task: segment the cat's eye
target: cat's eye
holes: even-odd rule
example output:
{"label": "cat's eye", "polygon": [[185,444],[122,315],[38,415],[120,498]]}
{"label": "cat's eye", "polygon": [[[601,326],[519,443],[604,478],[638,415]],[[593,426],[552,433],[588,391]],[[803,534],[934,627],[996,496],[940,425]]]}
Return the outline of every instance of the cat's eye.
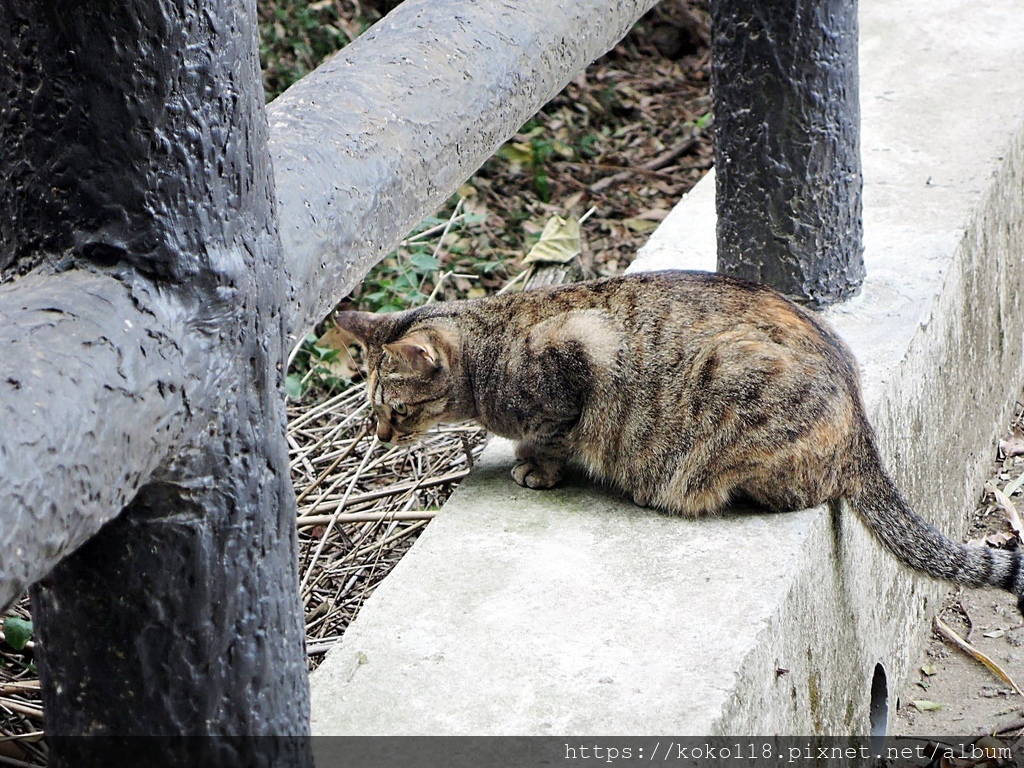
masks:
{"label": "cat's eye", "polygon": [[408,411],[408,406],[404,403],[396,403],[392,406],[392,410],[396,415],[403,416],[407,415]]}

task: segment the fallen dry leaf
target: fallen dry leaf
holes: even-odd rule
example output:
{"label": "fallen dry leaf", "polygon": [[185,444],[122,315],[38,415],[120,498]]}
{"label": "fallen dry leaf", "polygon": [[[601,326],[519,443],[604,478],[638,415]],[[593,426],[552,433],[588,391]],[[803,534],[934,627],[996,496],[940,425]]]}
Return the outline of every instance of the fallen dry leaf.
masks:
{"label": "fallen dry leaf", "polygon": [[530,250],[524,260],[523,264],[536,263],[550,263],[565,264],[571,262],[581,251],[581,241],[579,221],[574,218],[564,219],[557,215],[551,217],[547,222],[542,232],[539,240]]}
{"label": "fallen dry leaf", "polygon": [[936,711],[941,710],[944,706],[943,704],[927,700],[914,700],[910,703],[920,712]]}
{"label": "fallen dry leaf", "polygon": [[1024,484],[1024,472],[1013,481],[1007,484],[1003,489],[1004,494],[1010,497],[1020,489]]}
{"label": "fallen dry leaf", "polygon": [[662,221],[667,217],[670,212],[668,209],[662,208],[652,208],[654,209],[649,209],[637,215],[634,219],[658,222]]}
{"label": "fallen dry leaf", "polygon": [[1012,500],[1001,490],[997,488],[991,483],[986,483],[985,488],[988,492],[992,494],[998,505],[1003,511],[1008,521],[1011,528],[1018,538],[1024,540],[1024,524]]}
{"label": "fallen dry leaf", "polygon": [[1019,687],[999,665],[989,657],[962,638],[936,615],[934,621],[935,627],[941,636],[950,641],[958,648],[974,658],[985,666],[1002,680],[1012,687],[1019,695],[1024,696],[1024,692]]}
{"label": "fallen dry leaf", "polygon": [[1005,743],[991,735],[986,735],[977,740],[973,746],[978,750],[984,752],[984,757],[989,760],[998,759],[1005,753],[1006,747]]}
{"label": "fallen dry leaf", "polygon": [[361,373],[361,369],[349,348],[356,344],[355,337],[340,327],[334,326],[324,333],[315,343],[317,347],[333,349],[339,352],[338,356],[334,359],[329,361],[320,361],[319,365],[328,369],[331,375],[348,380],[356,379]]}
{"label": "fallen dry leaf", "polygon": [[1018,435],[1016,434],[1009,438],[1000,440],[999,445],[999,451],[1005,457],[1011,457],[1020,455],[1024,455],[1024,435]]}
{"label": "fallen dry leaf", "polygon": [[623,220],[623,224],[631,230],[635,232],[648,232],[657,228],[659,222],[637,217],[634,217]]}

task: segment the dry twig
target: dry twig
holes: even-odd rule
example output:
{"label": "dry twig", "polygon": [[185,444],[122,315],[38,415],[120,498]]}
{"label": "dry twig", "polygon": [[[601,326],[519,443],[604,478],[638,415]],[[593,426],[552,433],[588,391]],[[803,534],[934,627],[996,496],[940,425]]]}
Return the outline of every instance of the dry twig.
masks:
{"label": "dry twig", "polygon": [[966,653],[981,663],[1007,684],[1011,686],[1018,695],[1024,696],[1024,692],[996,662],[962,638],[936,615],[934,620],[935,628],[941,636],[954,644],[957,648]]}

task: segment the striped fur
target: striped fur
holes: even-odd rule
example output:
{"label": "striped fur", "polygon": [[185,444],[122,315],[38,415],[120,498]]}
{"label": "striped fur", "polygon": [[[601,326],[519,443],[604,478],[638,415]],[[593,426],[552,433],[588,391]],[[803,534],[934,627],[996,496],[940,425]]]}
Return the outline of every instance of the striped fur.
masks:
{"label": "striped fur", "polygon": [[770,510],[794,510],[845,497],[885,547],[903,563],[931,576],[971,586],[995,585],[1015,594],[1024,613],[1024,576],[1019,553],[957,544],[930,526],[908,506],[883,467],[863,408],[856,366],[847,347],[827,325],[769,288],[706,273],[658,272],[586,282],[473,301],[438,304],[391,315],[343,312],[337,321],[367,348],[370,394],[381,440],[403,442],[419,437],[433,425],[475,419],[487,429],[517,442],[514,479],[528,488],[549,488],[558,482],[568,461],[584,467],[592,477],[629,493],[638,504],[688,516],[713,514],[734,499],[750,500]]}

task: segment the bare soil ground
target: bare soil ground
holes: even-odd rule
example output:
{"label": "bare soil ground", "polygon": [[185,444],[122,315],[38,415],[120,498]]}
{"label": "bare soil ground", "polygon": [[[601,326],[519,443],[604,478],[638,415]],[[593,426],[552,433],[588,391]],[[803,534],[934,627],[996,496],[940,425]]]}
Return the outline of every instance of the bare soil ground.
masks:
{"label": "bare soil ground", "polygon": [[[1024,736],[1024,698],[1014,687],[970,653],[934,630],[912,674],[901,691],[893,730],[899,735],[936,738],[946,736],[977,738],[985,734],[995,734],[1008,746]],[[1002,669],[1019,686],[1024,680],[1024,623],[1012,599],[999,590],[951,589],[938,619]],[[1016,508],[1024,499],[1018,482],[1024,475],[1024,406],[1018,401],[1016,414],[999,445],[988,485],[1000,490],[1010,489],[1001,502],[993,492],[987,490],[972,515],[969,540],[1016,548],[1021,541],[1008,518],[1007,507]]]}

